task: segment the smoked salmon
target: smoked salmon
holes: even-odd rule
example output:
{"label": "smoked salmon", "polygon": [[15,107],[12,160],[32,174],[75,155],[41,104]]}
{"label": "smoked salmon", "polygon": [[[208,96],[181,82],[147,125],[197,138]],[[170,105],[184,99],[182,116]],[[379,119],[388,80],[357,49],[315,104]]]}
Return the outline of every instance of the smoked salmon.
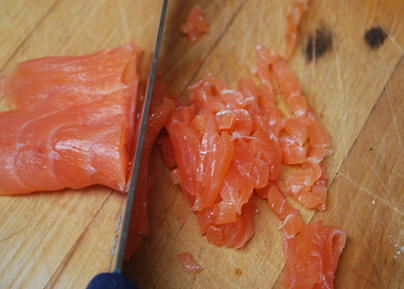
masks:
{"label": "smoked salmon", "polygon": [[191,43],[195,43],[202,35],[208,32],[209,32],[209,24],[205,18],[204,14],[200,7],[196,6],[195,6],[190,9],[190,10],[187,16],[187,18],[185,23],[181,25],[180,30],[182,34],[186,35]]}
{"label": "smoked salmon", "polygon": [[297,40],[298,34],[298,27],[304,14],[307,9],[308,11],[308,5],[310,0],[293,0],[292,6],[288,15],[287,16],[287,24],[285,41],[286,43],[286,47],[285,58],[288,59],[290,58],[295,48]]}
{"label": "smoked salmon", "polygon": [[191,273],[198,273],[202,271],[203,269],[195,260],[193,256],[189,252],[185,252],[177,255],[177,258],[180,263],[185,271]]}
{"label": "smoked salmon", "polygon": [[[211,75],[189,87],[191,104],[178,106],[166,127],[170,139],[165,136],[161,141],[164,146],[165,161],[174,170],[172,175],[181,186],[198,218],[202,231],[213,244],[236,248],[245,245],[222,241],[230,237],[221,231],[224,225],[236,227],[245,218],[244,214],[246,205],[250,208],[254,192],[267,199],[275,213],[283,220],[291,214],[298,215],[298,211],[288,204],[286,197],[293,197],[307,207],[324,210],[326,206],[327,178],[323,160],[331,144],[329,136],[318,120],[306,101],[297,78],[281,56],[261,45],[256,45],[258,82],[250,78],[241,78],[237,89],[230,89]],[[282,112],[277,103],[277,94],[285,99],[289,112]],[[225,231],[233,234],[240,233],[235,229]]]}
{"label": "smoked salmon", "polygon": [[104,185],[123,192],[126,188],[130,141],[129,128],[133,125],[135,107],[132,105],[137,94],[139,81],[137,68],[141,51],[134,44],[127,44],[114,49],[106,49],[90,55],[71,57],[48,57],[27,61],[19,64],[14,72],[4,78],[0,94],[11,109],[0,114],[0,194],[24,194],[40,191],[51,191],[69,188],[77,189],[96,184]]}
{"label": "smoked salmon", "polygon": [[[0,167],[0,193],[9,195],[24,194],[40,191],[53,191],[68,188],[78,189],[97,184],[105,185],[122,192],[126,191],[129,159],[133,149],[135,118],[138,108],[140,84],[138,73],[138,66],[141,54],[139,48],[130,43],[113,49],[106,49],[89,55],[68,57],[49,57],[31,60],[19,64],[15,71],[0,80],[0,96],[10,109],[0,113],[0,163],[5,165]],[[156,80],[142,154],[142,163],[128,236],[126,259],[129,259],[139,245],[142,237],[148,234],[147,196],[149,188],[149,156],[155,141],[160,131],[166,124],[171,113],[174,109],[176,95],[170,95],[164,83]]]}
{"label": "smoked salmon", "polygon": [[[133,148],[133,129],[135,121],[140,83],[137,71],[141,52],[134,44],[127,44],[117,48],[102,50],[90,55],[70,57],[49,57],[26,61],[18,65],[15,71],[1,80],[0,95],[11,109],[0,113],[0,163],[4,164],[0,169],[0,193],[9,195],[24,194],[40,191],[52,191],[67,188],[82,188],[96,184],[104,185],[123,192],[126,192],[129,157]],[[166,124],[171,113],[174,109],[176,96],[169,94],[165,84],[156,80],[142,154],[142,162],[129,232],[125,258],[129,259],[140,244],[141,237],[148,234],[147,195],[149,188],[149,156],[155,141],[160,131]]]}
{"label": "smoked salmon", "polygon": [[148,235],[149,229],[147,207],[148,200],[147,196],[150,189],[149,171],[150,169],[149,162],[150,154],[156,139],[159,134],[161,129],[166,125],[172,112],[175,108],[174,96],[170,95],[163,82],[156,80],[155,83],[145,137],[143,145],[141,164],[142,168],[139,172],[138,183],[137,181],[136,192],[133,207],[133,212],[131,216],[131,221],[129,226],[126,249],[125,250],[125,259],[129,260],[140,245],[142,237]]}
{"label": "smoked salmon", "polygon": [[290,238],[284,238],[282,243],[286,258],[286,263],[284,277],[284,287],[290,289],[309,289],[313,288],[320,289],[334,289],[334,278],[338,263],[339,258],[345,246],[346,240],[346,233],[340,229],[335,227],[326,227],[320,222],[304,224],[300,233]]}

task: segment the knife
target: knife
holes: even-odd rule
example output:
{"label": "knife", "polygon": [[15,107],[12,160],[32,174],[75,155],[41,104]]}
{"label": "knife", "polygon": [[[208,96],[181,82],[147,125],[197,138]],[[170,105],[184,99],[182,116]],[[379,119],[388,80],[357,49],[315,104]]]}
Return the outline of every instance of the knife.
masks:
{"label": "knife", "polygon": [[115,269],[113,273],[102,273],[95,276],[90,282],[87,289],[136,289],[138,288],[132,280],[128,279],[122,275],[122,267],[123,267],[127,236],[132,213],[132,208],[136,191],[136,186],[138,178],[142,153],[143,146],[149,113],[158,59],[163,33],[168,0],[163,0],[159,26],[158,27],[157,37],[155,45],[146,93],[141,112],[141,116],[138,123],[135,127],[136,131],[138,132],[136,142],[135,152],[132,164],[133,166],[129,184],[129,188],[125,211],[122,226],[118,250],[115,265]]}

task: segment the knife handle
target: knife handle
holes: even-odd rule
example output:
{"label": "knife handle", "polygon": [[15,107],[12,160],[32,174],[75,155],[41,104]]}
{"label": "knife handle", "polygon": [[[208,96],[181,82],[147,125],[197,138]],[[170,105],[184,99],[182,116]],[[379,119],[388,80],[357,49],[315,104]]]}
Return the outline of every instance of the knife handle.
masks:
{"label": "knife handle", "polygon": [[138,289],[138,286],[131,280],[118,273],[101,273],[97,275],[92,279],[87,287],[87,289]]}

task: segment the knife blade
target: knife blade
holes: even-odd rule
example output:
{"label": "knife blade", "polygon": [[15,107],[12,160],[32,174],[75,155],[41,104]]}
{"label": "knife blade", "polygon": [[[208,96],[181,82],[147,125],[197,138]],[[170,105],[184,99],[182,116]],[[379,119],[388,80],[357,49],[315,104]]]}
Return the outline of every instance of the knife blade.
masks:
{"label": "knife blade", "polygon": [[158,59],[164,28],[168,0],[163,0],[160,19],[155,46],[153,54],[151,68],[147,84],[146,92],[138,123],[135,127],[137,134],[137,138],[135,144],[135,152],[132,163],[133,166],[130,178],[128,194],[122,225],[118,250],[114,272],[120,274],[123,266],[128,231],[132,213],[132,209],[136,191],[136,186],[139,174],[140,165],[144,141],[148,120],[149,113],[155,78]]}
{"label": "knife blade", "polygon": [[152,61],[149,77],[148,78],[146,91],[142,106],[140,117],[137,121],[137,125],[135,125],[133,134],[136,138],[135,143],[134,157],[132,159],[132,166],[133,166],[129,180],[129,187],[125,210],[121,229],[121,233],[118,250],[115,261],[115,268],[113,273],[101,273],[94,277],[90,282],[87,289],[130,289],[137,288],[136,284],[122,275],[122,270],[129,227],[132,213],[132,209],[136,191],[136,186],[139,174],[140,165],[143,147],[150,109],[151,99],[153,92],[154,83],[159,53],[163,34],[168,0],[163,0],[161,13]]}

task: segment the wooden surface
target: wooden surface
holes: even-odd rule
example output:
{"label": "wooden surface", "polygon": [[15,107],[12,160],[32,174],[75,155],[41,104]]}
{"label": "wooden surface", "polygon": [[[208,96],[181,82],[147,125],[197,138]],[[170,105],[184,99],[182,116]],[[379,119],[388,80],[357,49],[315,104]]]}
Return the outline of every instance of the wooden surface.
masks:
{"label": "wooden surface", "polygon": [[[325,1],[312,0],[312,5],[301,26],[301,39],[290,63],[298,75],[309,102],[323,116],[323,122],[332,136],[335,153],[328,161],[331,184],[327,211],[323,213],[304,212],[305,220],[322,219],[327,225],[338,225],[346,230],[349,237],[336,280],[336,288],[386,288],[397,289],[404,284],[404,252],[399,253],[404,244],[403,224],[404,220],[404,59],[404,1],[390,0]],[[98,272],[109,270],[117,234],[116,227],[122,212],[125,196],[104,188],[97,187],[85,190],[35,194],[30,196],[0,198],[0,288],[84,288],[91,277]],[[199,234],[196,220],[177,186],[171,183],[168,171],[163,167],[158,154],[153,153],[153,186],[150,196],[151,233],[126,269],[127,273],[136,279],[142,288],[174,289],[191,288],[282,288],[280,278],[284,262],[280,246],[281,236],[277,229],[280,224],[265,202],[258,201],[259,214],[256,218],[256,235],[244,250],[237,251],[210,246]],[[187,85],[211,71],[230,86],[241,76],[246,76],[254,65],[253,44],[260,42],[282,53],[284,46],[285,16],[292,1],[268,0],[242,0],[190,1],[170,0],[165,38],[161,57],[160,74],[177,91],[183,91]],[[48,55],[81,54],[133,40],[144,49],[150,49],[159,10],[159,0],[76,1],[72,0],[0,0],[0,71],[8,72],[18,61]],[[193,46],[177,33],[179,25],[185,20],[187,10],[195,3],[199,3],[211,24],[211,32]],[[325,29],[332,34],[332,48],[322,56],[310,62],[305,58],[304,49],[310,36],[318,29]],[[189,250],[205,269],[198,276],[185,273],[176,260],[176,254]],[[364,32],[373,26],[382,26],[389,35],[379,49],[369,49],[364,40]]]}

